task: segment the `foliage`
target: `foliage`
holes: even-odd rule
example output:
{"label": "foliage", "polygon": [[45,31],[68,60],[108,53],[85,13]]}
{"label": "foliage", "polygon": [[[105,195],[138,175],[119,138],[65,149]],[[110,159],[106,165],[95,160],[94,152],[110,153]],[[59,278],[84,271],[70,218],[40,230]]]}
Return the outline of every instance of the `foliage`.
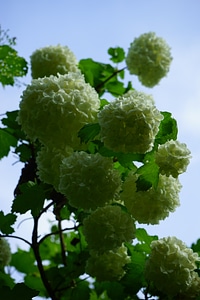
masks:
{"label": "foliage", "polygon": [[[156,285],[156,274],[152,279],[147,272],[146,266],[152,254],[152,245],[160,241],[158,236],[150,236],[142,226],[138,227],[138,223],[149,223],[146,213],[152,214],[149,218],[158,222],[177,208],[179,187],[178,175],[186,170],[190,156],[185,144],[177,143],[177,123],[170,112],[159,112],[151,96],[135,91],[131,82],[125,82],[126,62],[126,53],[122,47],[109,47],[108,52],[110,63],[102,63],[89,58],[80,60],[78,64],[70,49],[59,46],[36,50],[32,60],[32,68],[45,62],[46,77],[34,80],[23,93],[19,111],[6,112],[1,121],[0,136],[0,159],[9,155],[12,150],[23,164],[21,174],[15,189],[10,213],[0,212],[0,239],[16,238],[26,243],[27,251],[19,248],[12,256],[9,266],[0,268],[0,295],[5,299],[33,299],[36,295],[54,300],[72,299],[77,300],[114,300],[147,299],[187,299],[200,297],[200,291],[195,280],[199,272],[199,259],[197,254],[197,264],[187,262],[182,258],[182,268],[186,263],[192,279],[184,294],[180,287],[173,298]],[[4,68],[0,75],[0,82],[4,85],[9,84],[14,85],[14,77],[26,75],[28,63],[12,48],[14,40],[10,39],[7,32],[3,32],[0,49],[0,63]],[[26,240],[23,236],[17,236],[16,222],[19,215],[26,217],[27,213],[31,215],[32,225],[30,240]],[[170,142],[171,147],[172,164],[168,158],[167,176],[160,179],[163,169],[162,159],[166,160],[164,150],[156,161],[158,150]],[[65,53],[73,58],[69,63],[73,71],[64,69],[64,74],[54,74],[57,69],[57,49],[62,56],[62,62],[67,63]],[[40,234],[40,221],[49,209],[53,223],[48,232]],[[145,211],[142,222],[132,210],[134,200],[139,198],[143,194],[137,207],[138,212]],[[18,271],[23,276],[23,282],[17,284],[10,269]],[[185,252],[200,253],[200,241]],[[53,65],[42,58],[45,49],[53,61]],[[165,249],[162,249],[159,262],[165,261]],[[109,136],[109,142],[105,143],[102,133],[103,126],[105,136]],[[88,117],[89,111],[94,109],[94,118]],[[122,145],[125,133],[128,148]],[[178,166],[177,172],[170,173],[174,165]],[[106,127],[102,120],[101,115],[106,115]],[[145,80],[148,80],[148,72],[145,65]],[[173,146],[178,144],[180,156]],[[156,52],[156,60],[163,48]],[[143,199],[148,200],[148,205],[144,204]],[[156,204],[160,211],[153,209]],[[141,50],[145,62],[144,49]],[[155,63],[151,52],[152,59],[151,64]],[[64,68],[59,64],[59,70]],[[170,270],[168,274],[170,282]]]}
{"label": "foliage", "polygon": [[16,77],[21,77],[26,75],[28,71],[28,65],[25,59],[24,58],[19,56],[17,51],[13,48],[13,45],[15,45],[15,38],[10,39],[8,33],[0,28],[0,81],[3,86],[9,85],[13,86],[15,82]]}

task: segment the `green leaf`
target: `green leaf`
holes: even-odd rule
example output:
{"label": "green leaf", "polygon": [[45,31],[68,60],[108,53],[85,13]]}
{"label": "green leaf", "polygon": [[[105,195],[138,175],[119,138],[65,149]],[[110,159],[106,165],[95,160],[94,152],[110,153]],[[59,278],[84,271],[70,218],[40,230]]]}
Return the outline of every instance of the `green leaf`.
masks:
{"label": "green leaf", "polygon": [[124,49],[120,47],[116,47],[114,48],[110,47],[108,50],[108,54],[111,55],[111,58],[109,59],[115,63],[119,63],[122,62],[125,58],[125,53]]}
{"label": "green leaf", "polygon": [[111,81],[107,83],[106,84],[105,86],[107,91],[112,94],[112,95],[116,97],[120,96],[124,94],[125,90],[123,83],[117,80],[117,77],[116,79],[113,83],[113,81]]}
{"label": "green leaf", "polygon": [[78,137],[81,139],[81,143],[85,143],[89,142],[89,141],[94,139],[99,133],[100,131],[100,127],[99,123],[94,123],[92,124],[87,124],[82,127],[78,133]]}
{"label": "green leaf", "polygon": [[15,283],[14,284],[14,279],[12,278],[11,277],[9,274],[3,273],[1,270],[0,272],[0,288],[7,286],[7,287],[12,288],[14,287]]}
{"label": "green leaf", "polygon": [[17,144],[17,139],[4,128],[0,128],[0,159],[8,155],[11,147],[15,147]]}
{"label": "green leaf", "polygon": [[192,246],[191,247],[193,251],[199,253],[200,256],[200,239],[198,239],[196,243],[192,243]]}
{"label": "green leaf", "polygon": [[138,191],[146,191],[150,188],[152,187],[156,190],[159,178],[159,168],[157,164],[156,164],[154,160],[150,160],[139,168],[138,167],[137,173],[139,176],[136,182],[137,190]]}
{"label": "green leaf", "polygon": [[128,295],[132,295],[137,294],[139,290],[145,286],[144,269],[145,264],[146,260],[146,257],[144,253],[142,253],[134,251],[134,246],[129,244],[128,248],[129,252],[129,255],[131,255],[131,263],[127,265],[127,270],[125,275],[121,280],[121,282],[125,288],[125,290]]}
{"label": "green leaf", "polygon": [[159,127],[159,131],[156,137],[155,142],[159,144],[163,144],[172,139],[175,140],[177,139],[178,129],[176,120],[173,118],[172,117],[171,113],[167,112],[161,112],[161,113],[164,117],[164,118],[161,122]]}
{"label": "green leaf", "polygon": [[11,300],[15,299],[16,300],[33,300],[31,299],[39,294],[39,292],[30,288],[23,283],[17,283],[12,290],[8,287],[4,287],[0,288],[0,291],[1,299]]}
{"label": "green leaf", "polygon": [[11,132],[14,137],[18,139],[26,140],[26,136],[25,134],[21,129],[21,125],[18,124],[17,120],[18,112],[20,111],[16,110],[14,111],[6,112],[6,118],[4,118],[1,120],[2,124],[9,128],[9,132]]}
{"label": "green leaf", "polygon": [[12,212],[15,212],[23,214],[30,210],[31,210],[31,214],[35,217],[39,214],[43,206],[46,197],[45,193],[44,186],[43,184],[38,184],[34,182],[30,181],[27,181],[29,182],[20,185],[20,188],[21,194],[16,197],[13,201],[12,208]]}
{"label": "green leaf", "polygon": [[35,272],[37,272],[37,268],[35,264],[35,258],[33,253],[31,249],[28,251],[18,249],[17,252],[13,253],[12,256],[11,260],[10,265],[15,267],[19,272],[27,274]]}
{"label": "green leaf", "polygon": [[[48,298],[47,292],[45,287],[44,286],[40,276],[39,272],[34,272],[29,274],[24,277],[24,282],[30,289],[34,290],[39,291],[40,296],[46,296],[44,297]],[[19,299],[21,300],[24,298]]]}
{"label": "green leaf", "polygon": [[[106,281],[104,282],[95,282],[95,290],[96,290],[98,295],[100,296],[101,295],[105,292],[106,292],[106,296],[110,297],[109,298],[105,298],[106,299],[118,300],[125,299],[124,287],[123,286],[121,283],[113,281],[113,282]],[[104,298],[100,298],[100,299],[104,299]]]}
{"label": "green leaf", "polygon": [[15,153],[18,154],[21,162],[26,162],[30,159],[32,154],[31,151],[30,146],[28,144],[22,143],[22,144],[17,147],[16,146]]}
{"label": "green leaf", "polygon": [[137,228],[135,234],[136,237],[138,241],[141,241],[139,242],[144,243],[150,246],[150,245],[153,240],[157,240],[158,238],[159,237],[155,235],[153,236],[149,235],[145,229],[143,228]]}
{"label": "green leaf", "polygon": [[0,231],[4,234],[10,234],[14,232],[14,230],[12,226],[15,222],[17,218],[17,216],[16,215],[11,213],[4,215],[4,212],[2,211],[0,211]]}
{"label": "green leaf", "polygon": [[0,82],[1,82],[3,86],[8,85],[14,85],[15,77],[21,77],[27,74],[28,69],[28,65],[25,59],[19,56],[18,55],[17,51],[8,45],[1,45],[0,48]]}
{"label": "green leaf", "polygon": [[79,278],[79,282],[77,282],[75,286],[69,289],[68,288],[64,294],[63,300],[64,299],[83,300],[88,300],[90,296],[90,292],[89,283],[86,281],[81,281]]}

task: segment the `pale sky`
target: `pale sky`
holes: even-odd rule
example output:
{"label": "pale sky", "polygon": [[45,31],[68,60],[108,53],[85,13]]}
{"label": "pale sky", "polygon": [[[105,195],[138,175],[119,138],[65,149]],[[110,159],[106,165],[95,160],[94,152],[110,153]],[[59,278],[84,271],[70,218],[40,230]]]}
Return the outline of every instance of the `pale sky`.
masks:
{"label": "pale sky", "polygon": [[[179,177],[183,186],[180,196],[181,206],[166,219],[156,226],[147,226],[147,231],[151,234],[156,234],[160,237],[175,235],[189,245],[200,237],[200,224],[199,211],[200,207],[199,186],[200,177],[199,173],[200,165],[200,38],[200,0],[189,1],[183,0],[142,0],[138,1],[130,0],[103,0],[99,1],[83,0],[64,1],[38,0],[33,1],[17,0],[2,1],[0,8],[0,23],[3,29],[10,29],[10,37],[17,36],[17,51],[28,61],[32,52],[41,47],[60,44],[68,46],[74,53],[78,59],[89,58],[102,62],[108,62],[107,48],[119,46],[124,48],[126,52],[133,39],[146,32],[153,31],[159,36],[165,39],[171,48],[173,59],[170,71],[167,77],[161,80],[159,85],[151,89],[145,88],[140,84],[135,76],[127,74],[127,80],[131,80],[136,89],[152,94],[158,108],[162,111],[169,111],[178,122],[179,134],[179,141],[187,144],[192,153],[192,160],[186,172]],[[22,165],[16,162],[17,158],[12,153],[9,157],[0,161],[0,208],[8,213],[13,199],[12,192],[17,183]],[[17,109],[19,104],[21,92],[24,88],[10,87],[0,88],[0,114]],[[22,224],[17,232],[26,236],[30,235],[31,224],[28,220]],[[30,74],[23,81],[30,84]]]}

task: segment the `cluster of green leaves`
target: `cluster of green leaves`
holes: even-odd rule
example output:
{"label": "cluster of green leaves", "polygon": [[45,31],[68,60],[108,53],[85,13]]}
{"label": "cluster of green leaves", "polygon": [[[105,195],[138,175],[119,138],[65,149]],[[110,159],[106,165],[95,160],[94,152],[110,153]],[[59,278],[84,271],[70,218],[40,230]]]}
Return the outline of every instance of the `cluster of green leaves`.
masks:
{"label": "cluster of green leaves", "polygon": [[[29,141],[16,120],[18,111],[7,112],[1,120],[2,124],[0,131],[0,159],[8,155],[12,150],[24,165],[18,182],[14,192],[14,197],[10,213],[6,214],[0,210],[0,237],[14,237],[15,225],[18,215],[25,215],[29,211],[33,220],[33,226],[30,240],[26,240],[22,237],[15,237],[21,239],[29,246],[28,250],[18,249],[12,256],[10,266],[21,274],[24,282],[16,284],[8,271],[0,271],[0,295],[6,299],[20,299],[29,300],[38,295],[42,297],[49,297],[53,300],[71,299],[76,300],[103,300],[139,299],[137,295],[140,290],[147,288],[148,284],[145,280],[144,273],[144,268],[146,260],[151,251],[150,244],[159,237],[151,236],[142,228],[136,228],[136,242],[132,244],[126,243],[128,254],[131,258],[131,262],[126,267],[126,274],[120,281],[111,281],[97,282],[85,274],[85,267],[89,256],[89,252],[82,228],[82,222],[86,215],[82,210],[73,208],[68,204],[64,196],[55,191],[53,187],[40,181],[37,175],[37,167],[35,161],[36,153],[41,148],[38,142],[33,144]],[[152,186],[156,188],[158,181],[159,170],[155,162],[154,153],[159,144],[164,144],[168,139],[177,139],[177,125],[176,121],[169,112],[162,112],[164,118],[160,124],[159,131],[156,137],[153,150],[146,154],[138,154],[132,153],[128,154],[118,153],[106,148],[98,138],[100,127],[98,123],[85,125],[78,133],[82,143],[87,143],[89,153],[99,153],[104,156],[113,158],[115,168],[119,170],[123,179],[129,170],[135,170],[138,174],[137,189],[145,191]],[[125,68],[118,68],[125,59],[125,52],[121,47],[107,49],[112,63],[108,64],[97,62],[89,58],[80,60],[79,67],[89,84],[95,88],[101,98],[101,108],[109,102],[103,98],[107,94],[117,98],[133,88],[131,82],[124,84],[124,76]],[[3,85],[14,83],[14,77],[26,75],[27,67],[25,60],[18,57],[17,52],[6,45],[0,47],[0,66],[6,66],[0,75],[0,81]],[[50,231],[42,236],[38,236],[38,226],[40,218],[51,208],[56,221]],[[199,252],[199,243],[194,247]],[[142,166],[137,166],[136,162],[140,162]],[[62,226],[68,221],[66,227]]]}
{"label": "cluster of green leaves", "polygon": [[22,77],[26,75],[28,71],[28,65],[26,60],[22,57],[18,55],[18,53],[13,47],[15,44],[15,38],[10,38],[7,31],[4,31],[0,26],[0,81],[3,86],[10,85],[14,85],[16,77]]}

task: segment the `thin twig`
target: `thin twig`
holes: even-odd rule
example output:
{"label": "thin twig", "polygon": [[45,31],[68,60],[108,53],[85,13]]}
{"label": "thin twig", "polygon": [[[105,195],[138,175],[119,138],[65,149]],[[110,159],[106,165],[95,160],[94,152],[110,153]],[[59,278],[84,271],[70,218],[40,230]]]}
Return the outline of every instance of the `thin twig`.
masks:
{"label": "thin twig", "polygon": [[2,237],[3,238],[7,238],[5,237],[9,238],[13,238],[21,240],[26,243],[31,247],[32,245],[29,241],[21,237],[12,235],[4,235],[0,234],[0,239]]}

